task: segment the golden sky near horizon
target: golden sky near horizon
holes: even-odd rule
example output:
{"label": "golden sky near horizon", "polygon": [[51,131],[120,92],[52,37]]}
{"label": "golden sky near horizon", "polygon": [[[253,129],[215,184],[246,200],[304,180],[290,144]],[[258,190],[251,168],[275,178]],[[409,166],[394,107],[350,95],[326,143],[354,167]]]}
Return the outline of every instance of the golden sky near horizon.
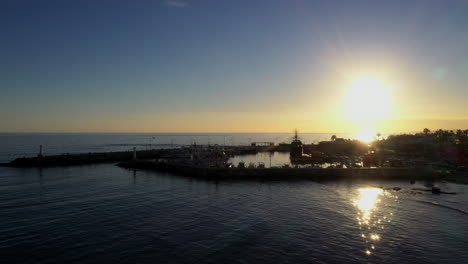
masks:
{"label": "golden sky near horizon", "polygon": [[[204,110],[154,111],[150,108],[142,108],[132,112],[126,112],[124,108],[117,111],[97,111],[89,116],[64,111],[46,119],[29,118],[10,121],[9,128],[4,132],[224,132],[290,132],[297,128],[300,132],[361,133],[365,133],[367,137],[378,132],[383,133],[396,133],[422,131],[426,127],[432,130],[439,129],[468,129],[468,118],[463,118],[463,113],[457,114],[456,109],[460,108],[462,98],[452,99],[453,103],[445,106],[436,103],[437,98],[444,99],[436,93],[420,95],[415,94],[413,89],[407,89],[402,82],[392,82],[375,74],[348,75],[340,80],[312,82],[311,85],[329,86],[328,93],[314,93],[308,94],[307,89],[300,89],[305,96],[298,97],[296,105],[288,99],[271,102],[259,108],[251,107],[247,103],[244,111],[236,111],[230,110],[217,112],[212,110],[218,108],[217,104]],[[307,80],[303,80],[301,86],[308,86]]]}
{"label": "golden sky near horizon", "polygon": [[[464,98],[453,96],[449,100],[439,93],[442,89],[438,87],[432,88],[433,93],[418,94],[423,90],[407,88],[414,83],[397,82],[378,74],[349,74],[339,79],[312,81],[305,79],[298,82],[300,96],[264,102],[260,108],[246,100],[244,111],[237,111],[230,109],[217,112],[213,109],[222,109],[218,101],[208,103],[207,107],[198,108],[192,111],[185,109],[178,111],[159,111],[150,107],[138,108],[138,101],[133,111],[116,108],[96,110],[91,114],[63,111],[43,119],[25,117],[9,121],[8,127],[2,129],[6,132],[224,132],[290,132],[297,128],[300,132],[361,133],[365,133],[367,138],[376,133],[395,133],[420,131],[424,128],[434,129],[468,129],[468,118],[463,118],[465,113],[459,110],[464,102]],[[328,88],[308,93],[307,86],[316,86],[318,85]],[[241,109],[244,102],[239,100],[238,104]]]}

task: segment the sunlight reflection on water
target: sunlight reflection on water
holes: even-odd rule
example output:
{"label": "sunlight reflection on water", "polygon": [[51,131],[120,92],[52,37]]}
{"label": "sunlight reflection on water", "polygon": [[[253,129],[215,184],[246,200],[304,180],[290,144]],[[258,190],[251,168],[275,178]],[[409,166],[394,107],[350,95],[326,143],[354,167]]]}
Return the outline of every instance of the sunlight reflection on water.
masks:
{"label": "sunlight reflection on water", "polygon": [[[389,217],[394,215],[392,212],[388,212],[382,211],[383,207],[381,206],[382,199],[386,197],[391,198],[398,198],[392,195],[391,193],[380,188],[370,187],[358,189],[358,197],[353,202],[354,206],[359,210],[358,213],[357,220],[359,225],[359,229],[362,230],[361,235],[362,238],[366,244],[365,254],[371,255],[376,248],[376,243],[380,242],[381,236],[378,234],[378,230],[384,229],[384,224],[390,221]],[[388,217],[383,215],[388,213]],[[380,208],[380,212],[378,212]]]}

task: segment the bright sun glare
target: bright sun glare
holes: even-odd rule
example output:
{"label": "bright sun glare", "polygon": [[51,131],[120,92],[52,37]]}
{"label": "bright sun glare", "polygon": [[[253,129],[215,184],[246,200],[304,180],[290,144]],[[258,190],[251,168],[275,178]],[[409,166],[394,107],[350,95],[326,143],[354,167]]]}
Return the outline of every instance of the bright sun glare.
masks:
{"label": "bright sun glare", "polygon": [[374,140],[375,139],[376,133],[374,130],[370,129],[365,129],[360,131],[356,134],[356,138],[361,141],[368,143]]}
{"label": "bright sun glare", "polygon": [[372,212],[376,207],[377,203],[380,202],[379,197],[383,192],[383,190],[379,188],[370,187],[368,188],[362,188],[358,189],[359,194],[359,198],[355,200],[354,201],[354,205],[361,211],[363,216],[362,219],[364,221],[368,221]]}
{"label": "bright sun glare", "polygon": [[352,82],[345,97],[344,108],[345,118],[353,120],[376,120],[390,117],[391,111],[391,86],[378,79],[367,77],[358,79]]}
{"label": "bright sun glare", "polygon": [[357,139],[364,142],[372,142],[376,137],[376,132],[375,121],[391,117],[392,103],[392,92],[393,88],[387,83],[379,79],[370,77],[356,79],[352,82],[347,90],[343,105],[344,118],[352,121],[357,130],[355,133]]}

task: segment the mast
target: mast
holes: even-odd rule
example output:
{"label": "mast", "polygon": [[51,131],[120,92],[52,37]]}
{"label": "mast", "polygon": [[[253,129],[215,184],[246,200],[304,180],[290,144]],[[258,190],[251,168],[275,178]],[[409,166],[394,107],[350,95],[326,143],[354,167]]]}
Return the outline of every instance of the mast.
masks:
{"label": "mast", "polygon": [[296,128],[295,130],[294,133],[295,131],[294,139],[295,141],[299,140],[298,135],[298,131]]}

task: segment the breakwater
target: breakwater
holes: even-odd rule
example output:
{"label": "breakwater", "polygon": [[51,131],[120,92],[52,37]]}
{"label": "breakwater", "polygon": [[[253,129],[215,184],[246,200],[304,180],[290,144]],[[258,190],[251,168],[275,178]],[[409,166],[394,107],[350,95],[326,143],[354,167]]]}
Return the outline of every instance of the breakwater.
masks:
{"label": "breakwater", "polygon": [[[0,166],[9,167],[40,167],[63,166],[83,165],[87,164],[106,163],[119,162],[133,159],[134,149],[129,151],[107,152],[95,152],[72,154],[67,154],[44,156],[40,154],[35,157],[24,157],[18,158],[8,163],[0,163]],[[197,145],[197,146],[163,149],[141,150],[136,151],[136,156],[141,160],[158,159],[162,158],[169,159],[189,158],[191,154],[208,153],[208,152],[221,154],[224,156],[255,154],[259,152],[276,152],[281,151],[285,152],[289,151],[288,145],[275,146],[271,145],[267,146],[257,146],[253,145],[247,146],[226,146],[222,147],[218,145]]]}
{"label": "breakwater", "polygon": [[118,164],[119,167],[131,169],[139,169],[169,172],[185,176],[218,180],[299,180],[303,179],[316,180],[357,179],[380,179],[384,180],[407,179],[434,179],[439,176],[430,169],[412,168],[317,168],[310,167],[304,168],[284,167],[262,168],[246,168],[224,167],[212,167],[194,166],[188,163],[155,162],[153,161],[126,161]]}
{"label": "breakwater", "polygon": [[[2,163],[1,166],[8,167],[41,167],[64,166],[82,165],[100,163],[110,163],[123,161],[132,159],[135,151],[122,151],[120,152],[106,152],[90,153],[70,154],[54,155],[48,156],[26,157],[18,158],[8,163]],[[136,151],[137,157],[143,159],[170,158],[179,154],[180,150],[176,149],[161,149],[159,150],[146,150]]]}

